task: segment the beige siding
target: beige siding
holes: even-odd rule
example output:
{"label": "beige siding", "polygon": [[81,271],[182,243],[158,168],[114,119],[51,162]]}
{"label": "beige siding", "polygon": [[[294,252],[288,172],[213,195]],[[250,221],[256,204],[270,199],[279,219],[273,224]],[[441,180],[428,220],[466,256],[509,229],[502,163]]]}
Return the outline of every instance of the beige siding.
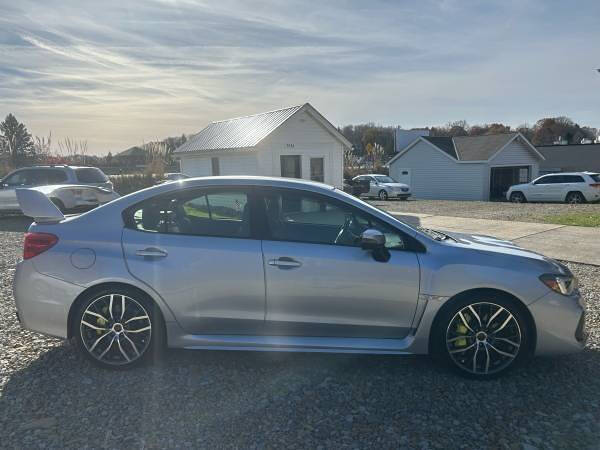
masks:
{"label": "beige siding", "polygon": [[411,169],[411,187],[414,198],[460,200],[482,200],[487,199],[487,193],[484,189],[488,169],[484,163],[458,163],[445,155],[426,142],[420,141],[407,152],[391,164],[390,173],[392,177],[403,169]]}

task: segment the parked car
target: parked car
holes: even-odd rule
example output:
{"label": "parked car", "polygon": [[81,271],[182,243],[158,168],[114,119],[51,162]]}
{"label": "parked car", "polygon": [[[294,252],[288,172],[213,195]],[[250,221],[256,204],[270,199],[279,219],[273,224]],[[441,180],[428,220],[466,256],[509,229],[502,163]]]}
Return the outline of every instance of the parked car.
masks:
{"label": "parked car", "polygon": [[591,172],[570,172],[544,175],[528,183],[511,186],[507,192],[506,196],[507,200],[517,203],[521,203],[529,201],[536,202],[564,202],[574,204],[589,202],[595,202],[600,200],[600,174]]}
{"label": "parked car", "polygon": [[355,196],[359,197],[363,194],[366,194],[370,189],[369,181],[367,180],[344,179],[343,187],[343,191]]}
{"label": "parked car", "polygon": [[4,177],[0,182],[0,212],[21,212],[16,195],[16,188],[28,188],[37,187],[43,192],[64,211],[71,209],[96,206],[118,197],[118,194],[114,193],[112,184],[108,178],[100,169],[93,167],[84,167],[61,165],[52,166],[37,166],[17,169]]}
{"label": "parked car", "polygon": [[387,200],[390,198],[398,198],[402,200],[405,200],[411,196],[411,191],[408,185],[401,183],[386,175],[378,174],[366,174],[358,176],[353,179],[354,181],[365,182],[369,182],[369,191],[364,195],[368,197],[375,197],[381,200]]}
{"label": "parked car", "polygon": [[163,346],[196,349],[385,354],[431,354],[468,376],[486,379],[503,373],[536,354],[541,355],[575,352],[585,347],[584,305],[577,288],[577,280],[567,267],[551,259],[492,237],[417,229],[340,190],[315,182],[263,177],[208,177],[163,184],[123,197],[77,217],[66,219],[38,190],[18,189],[17,194],[24,212],[36,218],[25,237],[23,261],[18,264],[14,279],[14,293],[19,321],[24,328],[75,341],[85,356],[102,367],[128,368],[150,358]]}

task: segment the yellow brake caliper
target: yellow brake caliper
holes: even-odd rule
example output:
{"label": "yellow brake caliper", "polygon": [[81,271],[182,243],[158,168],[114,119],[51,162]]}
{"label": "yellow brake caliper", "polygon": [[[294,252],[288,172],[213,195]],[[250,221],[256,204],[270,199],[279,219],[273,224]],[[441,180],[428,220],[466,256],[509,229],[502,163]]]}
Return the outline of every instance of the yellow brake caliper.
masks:
{"label": "yellow brake caliper", "polygon": [[[456,330],[457,334],[462,335],[466,335],[468,330],[467,328],[464,324],[459,322],[457,325]],[[467,341],[465,337],[460,339],[455,340],[455,347],[463,347],[467,345]],[[468,315],[464,314],[465,320],[469,320]]]}

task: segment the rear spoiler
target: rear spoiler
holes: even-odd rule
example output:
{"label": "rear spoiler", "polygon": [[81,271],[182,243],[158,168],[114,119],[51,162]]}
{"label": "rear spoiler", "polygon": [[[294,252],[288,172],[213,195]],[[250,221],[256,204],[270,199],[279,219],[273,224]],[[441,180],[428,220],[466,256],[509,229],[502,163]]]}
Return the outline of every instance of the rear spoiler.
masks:
{"label": "rear spoiler", "polygon": [[64,216],[55,204],[44,194],[38,190],[22,188],[16,188],[16,195],[22,211],[25,216],[31,217],[38,223],[55,223],[64,220]]}

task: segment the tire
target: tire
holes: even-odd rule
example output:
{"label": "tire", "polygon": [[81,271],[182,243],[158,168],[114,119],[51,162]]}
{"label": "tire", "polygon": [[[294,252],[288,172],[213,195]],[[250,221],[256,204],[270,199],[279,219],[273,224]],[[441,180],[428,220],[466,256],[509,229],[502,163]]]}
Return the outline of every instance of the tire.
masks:
{"label": "tire", "polygon": [[529,359],[532,354],[533,332],[522,306],[508,296],[484,293],[458,299],[448,308],[444,308],[435,322],[431,335],[433,356],[439,361],[451,367],[463,376],[482,380],[495,378],[501,376]]}
{"label": "tire", "polygon": [[516,191],[510,194],[510,201],[513,203],[525,203],[528,201],[523,193],[519,191]]}
{"label": "tire", "polygon": [[388,200],[388,195],[386,191],[382,189],[383,190],[379,191],[378,196],[379,200],[385,201]]}
{"label": "tire", "polygon": [[64,214],[66,212],[66,208],[64,204],[60,199],[56,198],[51,198],[52,203]]}
{"label": "tire", "polygon": [[585,198],[581,192],[569,192],[566,197],[565,199],[565,203],[574,204],[578,204],[585,203],[586,199]]}
{"label": "tire", "polygon": [[[122,287],[115,287],[92,292],[80,302],[72,324],[72,332],[80,352],[93,363],[103,368],[120,370],[133,368],[161,355],[164,345],[164,323],[160,311],[151,299],[136,290]],[[122,312],[122,304],[126,309]]]}

